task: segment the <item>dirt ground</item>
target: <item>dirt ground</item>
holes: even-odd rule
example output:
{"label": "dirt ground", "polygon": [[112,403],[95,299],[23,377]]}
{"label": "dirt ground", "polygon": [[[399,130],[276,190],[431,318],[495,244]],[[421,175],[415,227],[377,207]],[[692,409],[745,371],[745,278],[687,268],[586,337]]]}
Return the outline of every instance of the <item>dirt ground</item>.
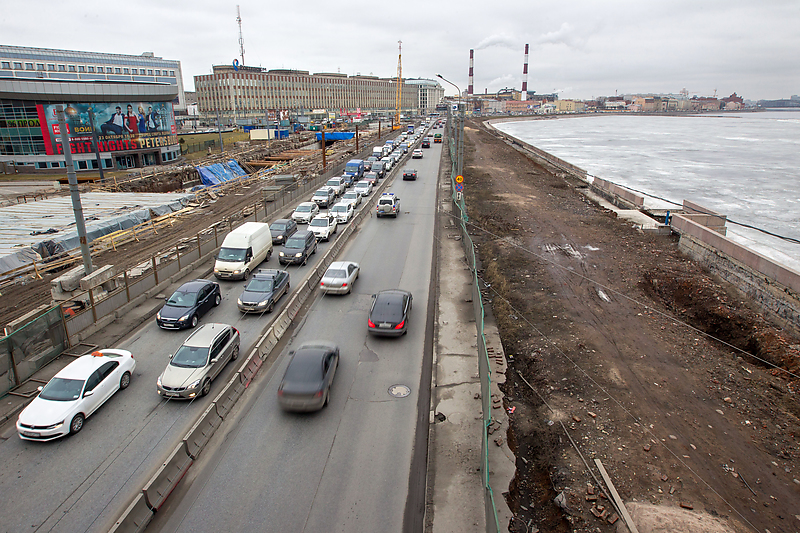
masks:
{"label": "dirt ground", "polygon": [[466,131],[465,190],[468,214],[481,266],[479,273],[509,361],[504,388],[506,409],[513,409],[508,440],[516,455],[517,474],[505,496],[515,516],[510,531],[615,531],[622,520],[613,525],[595,515],[613,512],[593,459],[600,459],[624,502],[631,502],[640,531],[800,531],[800,380],[745,353],[799,373],[798,335],[764,319],[756,308],[679,252],[677,237],[644,235],[579,192],[586,184],[555,175],[519,153],[476,121],[468,121]]}

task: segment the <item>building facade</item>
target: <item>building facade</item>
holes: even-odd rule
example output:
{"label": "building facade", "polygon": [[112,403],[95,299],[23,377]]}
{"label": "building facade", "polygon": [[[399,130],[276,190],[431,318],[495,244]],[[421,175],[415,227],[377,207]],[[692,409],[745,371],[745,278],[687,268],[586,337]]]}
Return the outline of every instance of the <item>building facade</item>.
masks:
{"label": "building facade", "polygon": [[17,171],[30,169],[41,170],[66,167],[56,113],[58,104],[65,109],[70,148],[78,171],[98,168],[93,132],[97,134],[96,144],[103,168],[125,169],[160,164],[176,159],[180,153],[175,124],[174,113],[185,113],[186,107],[180,61],[160,59],[148,51],[140,56],[9,46],[0,46],[0,162],[7,173],[9,167]]}
{"label": "building facade", "polygon": [[[370,76],[350,76],[338,73],[319,73],[311,74],[307,71],[295,70],[268,70],[257,67],[214,66],[211,74],[194,76],[200,121],[207,124],[215,124],[218,114],[223,125],[267,124],[277,119],[287,120],[292,116],[326,113],[341,116],[360,116],[367,113],[385,112],[392,115],[396,107],[397,85],[395,79]],[[407,79],[402,86],[401,113],[418,112],[420,91],[419,84],[410,84]]]}
{"label": "building facade", "polygon": [[419,78],[420,79],[406,79],[405,84],[417,88],[418,97],[417,102],[417,111],[419,114],[426,115],[435,111],[437,105],[443,101],[445,89],[435,80]]}

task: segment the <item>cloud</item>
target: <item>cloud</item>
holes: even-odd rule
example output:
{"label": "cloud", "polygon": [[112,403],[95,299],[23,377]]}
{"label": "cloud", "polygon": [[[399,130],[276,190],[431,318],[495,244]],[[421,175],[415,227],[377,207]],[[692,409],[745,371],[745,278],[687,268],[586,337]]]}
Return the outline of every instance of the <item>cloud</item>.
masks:
{"label": "cloud", "polygon": [[585,40],[577,35],[574,27],[570,24],[564,21],[558,30],[549,32],[542,35],[536,40],[537,44],[563,44],[570,48],[580,48],[584,45]]}
{"label": "cloud", "polygon": [[515,87],[518,81],[516,77],[509,74],[508,74],[495,78],[489,82],[489,86],[502,88],[509,87]]}
{"label": "cloud", "polygon": [[514,49],[518,48],[518,39],[503,33],[492,35],[481,40],[475,48],[475,50],[481,50],[492,47],[501,47],[510,49]]}

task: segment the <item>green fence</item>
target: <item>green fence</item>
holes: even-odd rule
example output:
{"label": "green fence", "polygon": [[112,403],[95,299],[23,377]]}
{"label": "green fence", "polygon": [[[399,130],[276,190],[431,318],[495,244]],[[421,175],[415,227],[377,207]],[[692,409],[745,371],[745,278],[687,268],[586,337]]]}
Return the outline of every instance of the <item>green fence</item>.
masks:
{"label": "green fence", "polygon": [[0,398],[28,379],[36,372],[62,353],[68,347],[61,306],[55,306],[5,337],[0,338]]}
{"label": "green fence", "polygon": [[206,151],[210,147],[215,150],[216,144],[216,140],[208,140],[201,143],[186,143],[188,142],[181,143],[181,152],[183,155],[191,153]]}
{"label": "green fence", "polygon": [[477,340],[483,428],[481,457],[482,457],[481,471],[484,493],[486,532],[499,533],[500,529],[494,497],[489,478],[488,439],[488,429],[492,422],[491,387],[491,372],[484,331],[484,310],[477,272],[474,244],[467,230],[468,217],[463,193],[458,193],[456,181],[458,162],[458,151],[456,139],[459,135],[463,135],[463,116],[459,116],[451,111],[448,123],[448,143],[451,165],[451,196],[453,204],[453,215],[460,230],[462,243],[467,263],[472,275],[472,300],[477,332]]}

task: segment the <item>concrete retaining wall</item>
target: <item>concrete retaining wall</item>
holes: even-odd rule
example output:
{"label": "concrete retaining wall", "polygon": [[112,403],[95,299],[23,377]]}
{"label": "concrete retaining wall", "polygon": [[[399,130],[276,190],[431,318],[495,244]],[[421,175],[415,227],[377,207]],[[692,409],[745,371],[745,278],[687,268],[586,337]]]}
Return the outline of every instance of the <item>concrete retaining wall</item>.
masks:
{"label": "concrete retaining wall", "polygon": [[701,263],[712,272],[732,284],[770,313],[800,329],[800,273],[777,263],[766,257],[739,244],[709,228],[703,226],[682,215],[673,215],[671,225],[673,229],[681,235],[679,246],[680,250]]}

